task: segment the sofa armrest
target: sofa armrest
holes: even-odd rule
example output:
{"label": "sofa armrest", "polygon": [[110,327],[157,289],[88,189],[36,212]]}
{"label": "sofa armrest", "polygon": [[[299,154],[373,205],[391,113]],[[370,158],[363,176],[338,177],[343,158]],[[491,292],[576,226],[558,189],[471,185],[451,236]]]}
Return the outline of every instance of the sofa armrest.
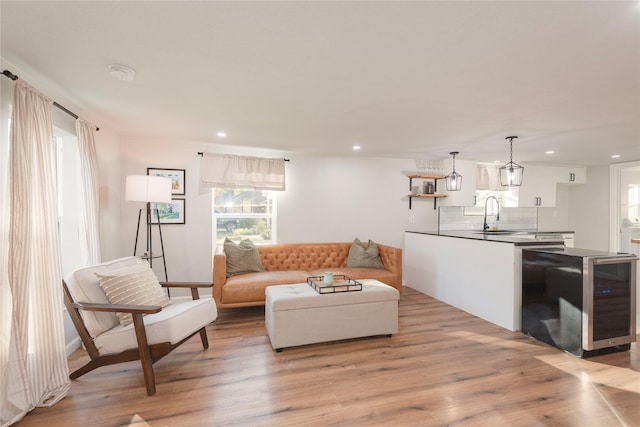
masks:
{"label": "sofa armrest", "polygon": [[396,288],[400,290],[402,289],[402,249],[390,246],[379,244],[377,244],[380,256],[385,269],[395,274],[397,278]]}
{"label": "sofa armrest", "polygon": [[226,282],[226,256],[223,245],[217,245],[215,250],[213,262],[213,297],[216,303],[220,303],[222,295],[222,288]]}

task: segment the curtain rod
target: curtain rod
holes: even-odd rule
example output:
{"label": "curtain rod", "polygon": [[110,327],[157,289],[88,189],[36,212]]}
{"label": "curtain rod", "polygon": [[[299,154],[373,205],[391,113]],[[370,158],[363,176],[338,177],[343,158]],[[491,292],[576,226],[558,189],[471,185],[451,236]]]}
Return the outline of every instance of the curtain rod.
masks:
{"label": "curtain rod", "polygon": [[[203,157],[203,154],[205,153],[201,152],[197,152],[197,155],[201,157]],[[290,162],[290,159],[288,159],[284,158],[286,159],[282,159],[286,162]]]}
{"label": "curtain rod", "polygon": [[[65,107],[61,105],[54,101],[53,100],[53,105],[64,112],[76,119],[80,118],[76,114],[69,110]],[[2,71],[2,75],[3,75],[14,81],[18,79],[19,77],[8,70],[6,70],[6,69]],[[96,125],[96,131],[99,131],[99,129]]]}

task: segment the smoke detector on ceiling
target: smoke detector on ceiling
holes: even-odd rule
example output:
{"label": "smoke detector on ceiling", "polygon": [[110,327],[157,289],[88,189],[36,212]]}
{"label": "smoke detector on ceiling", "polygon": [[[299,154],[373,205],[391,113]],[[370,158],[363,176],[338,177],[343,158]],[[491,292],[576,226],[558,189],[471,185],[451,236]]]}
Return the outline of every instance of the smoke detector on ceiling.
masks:
{"label": "smoke detector on ceiling", "polygon": [[122,81],[130,81],[134,80],[135,75],[136,71],[131,68],[124,65],[113,64],[108,66],[109,72],[110,75],[115,78]]}

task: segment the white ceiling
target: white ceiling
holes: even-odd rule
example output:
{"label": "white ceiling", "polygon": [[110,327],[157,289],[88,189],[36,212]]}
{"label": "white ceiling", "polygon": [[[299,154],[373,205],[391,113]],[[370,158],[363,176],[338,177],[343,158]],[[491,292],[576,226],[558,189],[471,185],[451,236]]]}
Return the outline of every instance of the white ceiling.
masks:
{"label": "white ceiling", "polygon": [[[514,161],[593,165],[640,160],[640,1],[634,1],[356,2],[68,1],[5,1],[0,1],[2,58],[22,69],[44,76],[63,89],[84,117],[123,136],[218,143],[312,154],[352,155],[351,145],[362,145],[359,155],[410,158],[444,158],[451,151],[460,151],[459,159],[508,161],[508,135],[519,135],[514,145]],[[138,71],[133,82],[119,82],[108,75],[107,66],[114,63],[127,65]],[[230,135],[223,141],[216,137],[217,130],[225,130]]]}

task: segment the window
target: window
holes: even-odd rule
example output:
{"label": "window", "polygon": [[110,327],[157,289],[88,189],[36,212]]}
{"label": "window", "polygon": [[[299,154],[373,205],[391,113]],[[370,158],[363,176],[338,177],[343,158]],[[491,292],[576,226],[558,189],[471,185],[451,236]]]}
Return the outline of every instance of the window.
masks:
{"label": "window", "polygon": [[628,191],[628,218],[640,218],[640,184],[629,184]]}
{"label": "window", "polygon": [[[82,261],[79,244],[78,216],[81,209],[79,197],[79,173],[80,163],[75,125],[75,118],[51,105],[51,111],[56,149],[56,166],[58,201],[58,226],[63,273],[67,273],[82,266]],[[0,207],[4,209],[3,204],[9,203],[8,194],[4,190],[8,184],[8,157],[9,153],[10,117],[13,100],[14,87],[12,80],[0,76],[1,87],[0,96],[0,130],[2,138],[0,138],[0,193]],[[4,220],[8,226],[7,210],[0,212],[0,226]],[[4,237],[0,242],[0,250],[7,241]]]}
{"label": "window", "polygon": [[[484,216],[484,208],[486,201],[489,196],[493,196],[499,199],[499,209],[506,207],[517,207],[517,193],[512,189],[508,189],[503,191],[479,190],[476,191],[476,205],[472,207],[464,207],[463,212],[464,216]],[[495,215],[497,207],[495,203],[487,203],[487,215]]]}
{"label": "window", "polygon": [[213,213],[214,232],[213,241],[217,244],[222,244],[226,237],[235,240],[248,238],[256,244],[267,244],[275,242],[275,222],[276,214],[274,192],[263,190],[228,188],[213,188]]}
{"label": "window", "polygon": [[56,144],[58,207],[58,227],[60,235],[60,241],[63,270],[65,274],[82,266],[82,261],[79,244],[79,213],[80,209],[78,197],[79,157],[76,135],[54,126],[54,133]]}

